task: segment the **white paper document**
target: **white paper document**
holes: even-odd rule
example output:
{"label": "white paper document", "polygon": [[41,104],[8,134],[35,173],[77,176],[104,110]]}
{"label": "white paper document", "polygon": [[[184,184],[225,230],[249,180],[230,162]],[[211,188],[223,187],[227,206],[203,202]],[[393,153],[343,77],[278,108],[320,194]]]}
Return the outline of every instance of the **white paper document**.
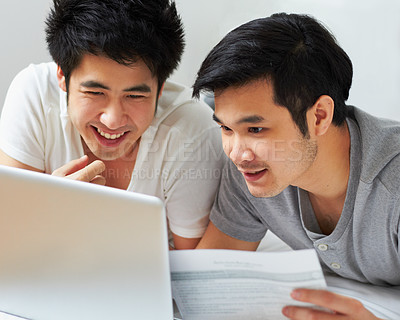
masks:
{"label": "white paper document", "polygon": [[280,312],[285,305],[306,305],[291,299],[290,292],[295,288],[326,288],[326,283],[315,250],[307,250],[276,252],[254,252],[227,250],[178,250],[170,252],[171,275],[173,296],[184,320],[227,319],[231,320],[256,319],[287,319]]}

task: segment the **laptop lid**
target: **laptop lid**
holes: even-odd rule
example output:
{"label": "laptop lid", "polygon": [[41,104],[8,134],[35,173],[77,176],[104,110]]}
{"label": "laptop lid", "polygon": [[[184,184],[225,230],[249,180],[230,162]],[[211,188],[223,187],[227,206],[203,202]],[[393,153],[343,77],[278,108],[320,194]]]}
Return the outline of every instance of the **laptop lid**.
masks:
{"label": "laptop lid", "polygon": [[36,320],[93,319],[172,319],[173,315],[168,257],[168,238],[164,207],[158,198],[29,171],[0,165],[0,311]]}

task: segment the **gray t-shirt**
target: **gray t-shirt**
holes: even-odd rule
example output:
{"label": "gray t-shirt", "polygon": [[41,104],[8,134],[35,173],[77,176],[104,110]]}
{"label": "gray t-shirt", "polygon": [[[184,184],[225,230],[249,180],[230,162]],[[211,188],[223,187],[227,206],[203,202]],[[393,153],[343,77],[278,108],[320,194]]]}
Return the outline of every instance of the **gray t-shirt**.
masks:
{"label": "gray t-shirt", "polygon": [[350,114],[347,120],[351,137],[350,174],[345,202],[340,219],[334,231],[329,235],[322,234],[312,208],[307,192],[296,187],[290,186],[277,196],[269,198],[256,198],[250,194],[242,175],[230,160],[225,167],[219,192],[210,217],[212,222],[223,232],[233,237],[247,241],[260,241],[269,229],[295,250],[311,248],[315,248],[319,256],[323,268],[344,277],[379,285],[400,285],[400,243],[399,239],[400,197],[400,123],[376,118],[354,107],[350,107]]}

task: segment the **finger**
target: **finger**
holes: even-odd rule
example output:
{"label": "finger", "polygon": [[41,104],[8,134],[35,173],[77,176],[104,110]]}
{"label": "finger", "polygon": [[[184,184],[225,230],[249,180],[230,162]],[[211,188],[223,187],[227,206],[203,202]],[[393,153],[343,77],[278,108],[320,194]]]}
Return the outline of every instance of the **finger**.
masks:
{"label": "finger", "polygon": [[103,187],[106,183],[106,178],[104,176],[100,175],[96,175],[90,182],[91,183],[97,184],[99,185],[103,185]]}
{"label": "finger", "polygon": [[105,165],[102,161],[98,160],[96,160],[91,163],[82,169],[66,177],[68,178],[81,181],[87,182],[91,182],[96,176],[101,175],[101,174],[105,169]]}
{"label": "finger", "polygon": [[292,320],[303,319],[310,319],[329,320],[340,319],[344,316],[338,316],[332,313],[322,311],[310,308],[305,307],[291,306],[287,306],[282,309],[283,316],[284,315]]}
{"label": "finger", "polygon": [[311,303],[320,306],[325,307],[339,313],[346,315],[353,315],[357,319],[363,319],[363,317],[366,319],[372,315],[369,311],[367,311],[360,301],[347,297],[325,290],[301,289],[296,289],[291,293],[292,298],[299,301]]}
{"label": "finger", "polygon": [[87,176],[87,181],[92,181],[95,177],[100,175],[104,172],[106,168],[104,163],[103,162],[99,160],[96,160],[94,161],[85,167],[85,172]]}
{"label": "finger", "polygon": [[64,177],[72,174],[84,168],[88,163],[88,157],[89,156],[85,155],[81,157],[81,158],[73,160],[69,162],[63,166],[55,170],[52,174],[52,175],[57,176]]}

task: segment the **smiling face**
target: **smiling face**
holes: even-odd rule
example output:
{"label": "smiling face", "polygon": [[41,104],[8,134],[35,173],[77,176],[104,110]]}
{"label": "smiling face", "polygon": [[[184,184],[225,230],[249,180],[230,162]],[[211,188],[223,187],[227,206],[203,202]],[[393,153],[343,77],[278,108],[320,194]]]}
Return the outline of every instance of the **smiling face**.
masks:
{"label": "smiling face", "polygon": [[317,145],[314,139],[306,139],[300,132],[287,109],[275,104],[273,100],[273,89],[271,84],[264,80],[258,80],[241,87],[228,88],[220,93],[216,92],[215,99],[215,120],[221,125],[223,146],[225,153],[234,163],[242,174],[252,195],[259,197],[271,197],[277,195],[290,185],[299,185],[310,169],[317,155]]}
{"label": "smiling face", "polygon": [[[68,90],[68,111],[71,121],[80,134],[85,144],[96,157],[103,160],[129,159],[129,155],[133,153],[141,136],[151,123],[154,117],[158,93],[158,85],[157,80],[143,61],[141,60],[130,66],[125,66],[105,57],[86,54],[79,65],[71,74]],[[60,68],[58,68],[59,87],[66,91],[65,78]]]}

